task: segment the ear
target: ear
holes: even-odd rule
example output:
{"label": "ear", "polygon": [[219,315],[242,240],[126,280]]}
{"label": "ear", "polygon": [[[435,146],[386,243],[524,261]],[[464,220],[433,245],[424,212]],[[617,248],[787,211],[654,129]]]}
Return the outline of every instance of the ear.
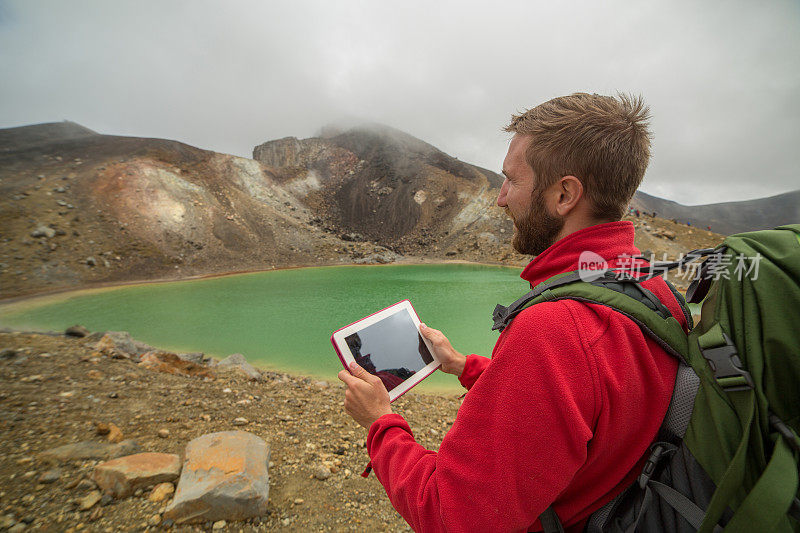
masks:
{"label": "ear", "polygon": [[558,215],[563,217],[572,212],[583,197],[584,193],[583,185],[579,178],[571,175],[567,175],[562,177],[556,184],[556,193],[557,195],[555,209]]}

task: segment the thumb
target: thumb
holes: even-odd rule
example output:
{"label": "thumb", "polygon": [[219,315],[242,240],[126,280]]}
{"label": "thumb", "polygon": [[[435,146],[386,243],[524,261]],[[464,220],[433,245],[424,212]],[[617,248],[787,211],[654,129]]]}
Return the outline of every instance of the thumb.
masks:
{"label": "thumb", "polygon": [[354,376],[365,381],[369,381],[369,378],[373,376],[357,363],[353,362],[349,367],[352,374]]}

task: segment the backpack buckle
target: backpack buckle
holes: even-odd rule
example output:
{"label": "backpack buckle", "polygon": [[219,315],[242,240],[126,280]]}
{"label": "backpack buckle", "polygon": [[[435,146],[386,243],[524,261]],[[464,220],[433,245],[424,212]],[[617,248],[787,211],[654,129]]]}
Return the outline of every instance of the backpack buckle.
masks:
{"label": "backpack buckle", "polygon": [[707,361],[714,374],[715,379],[725,392],[729,392],[750,390],[754,388],[754,383],[750,373],[742,368],[742,364],[735,345],[727,334],[723,332],[722,335],[726,344],[708,348],[701,348],[702,355]]}
{"label": "backpack buckle", "polygon": [[677,447],[661,442],[656,442],[651,447],[651,453],[644,465],[643,469],[638,478],[638,483],[641,488],[644,489],[654,474],[656,469],[664,457],[673,454]]}
{"label": "backpack buckle", "polygon": [[506,325],[508,311],[508,307],[497,304],[493,312],[492,317],[494,323],[491,331],[498,330],[502,331]]}

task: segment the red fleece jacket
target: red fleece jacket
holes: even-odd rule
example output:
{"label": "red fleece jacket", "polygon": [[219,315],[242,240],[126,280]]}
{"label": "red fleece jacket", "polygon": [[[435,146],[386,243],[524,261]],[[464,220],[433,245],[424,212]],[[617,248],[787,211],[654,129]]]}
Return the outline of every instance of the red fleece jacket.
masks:
{"label": "red fleece jacket", "polygon": [[[538,517],[552,503],[566,528],[580,531],[589,515],[631,484],[640,471],[646,454],[670,403],[678,362],[642,332],[630,319],[604,306],[565,300],[537,304],[520,313],[499,337],[490,359],[470,354],[460,381],[468,390],[453,425],[443,439],[438,453],[426,449],[416,442],[408,424],[398,413],[381,416],[369,429],[367,446],[374,471],[395,508],[416,531],[519,531],[542,530]],[[636,256],[633,224],[621,221],[593,226],[568,235],[537,256],[520,275],[533,286],[556,274],[577,269],[580,254],[587,249],[600,255],[612,266],[618,266],[617,256]],[[686,327],[680,307],[662,278],[654,278],[642,283],[665,304],[672,314]]]}

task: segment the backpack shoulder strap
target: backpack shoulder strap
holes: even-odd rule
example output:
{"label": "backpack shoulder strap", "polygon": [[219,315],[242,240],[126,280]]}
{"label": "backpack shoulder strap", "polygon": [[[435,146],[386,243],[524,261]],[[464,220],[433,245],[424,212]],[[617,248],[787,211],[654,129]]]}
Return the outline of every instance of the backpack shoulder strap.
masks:
{"label": "backpack shoulder strap", "polygon": [[[688,350],[687,334],[679,323],[653,293],[642,286],[636,278],[620,276],[613,273],[600,271],[590,274],[585,271],[576,271],[557,275],[539,284],[527,294],[507,307],[497,305],[493,314],[494,325],[493,330],[502,330],[510,324],[514,317],[525,309],[540,302],[568,299],[607,306],[631,319],[647,335],[655,341],[666,351],[685,363]],[[683,309],[685,304],[679,299]]]}

